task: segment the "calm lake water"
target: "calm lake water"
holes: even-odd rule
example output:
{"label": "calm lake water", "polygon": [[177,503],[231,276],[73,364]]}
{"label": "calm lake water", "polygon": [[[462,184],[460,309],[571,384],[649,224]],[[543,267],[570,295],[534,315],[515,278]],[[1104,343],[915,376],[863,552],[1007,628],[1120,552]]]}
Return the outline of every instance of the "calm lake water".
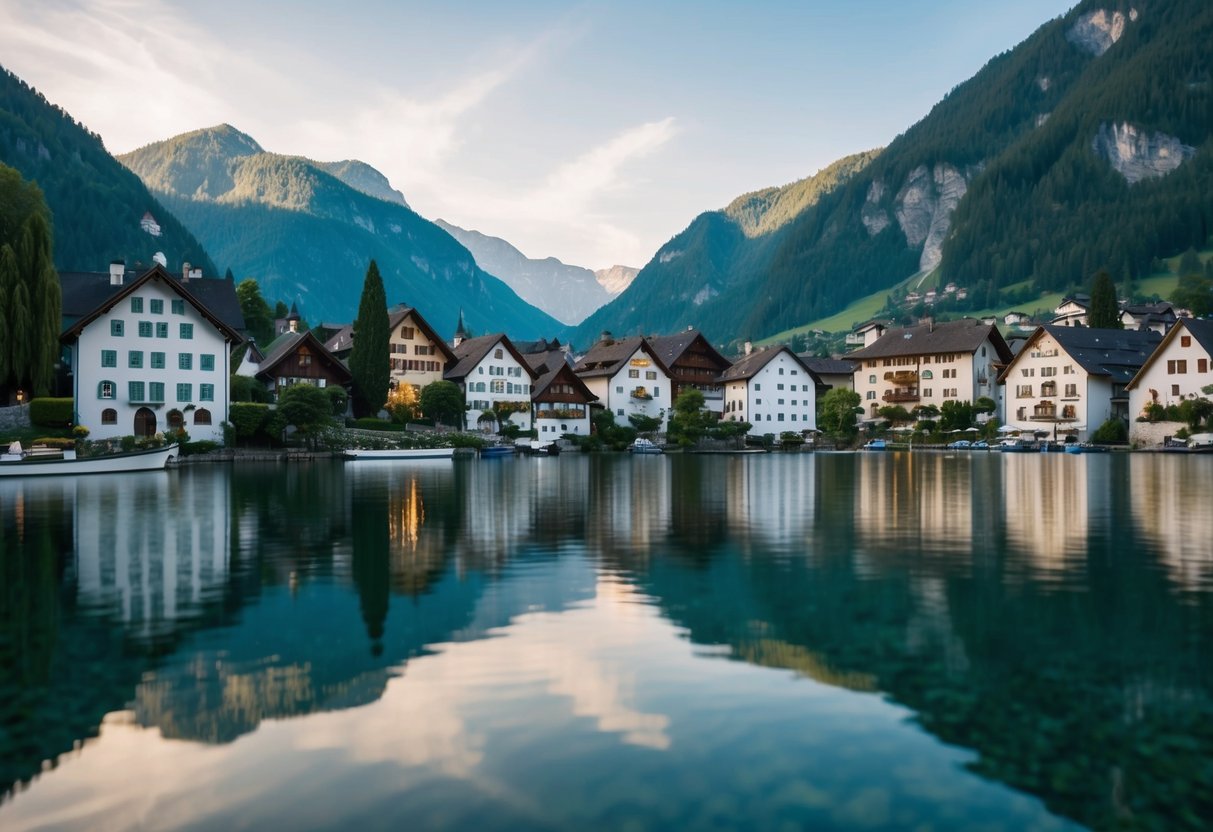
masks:
{"label": "calm lake water", "polygon": [[75,481],[0,481],[0,829],[936,829],[1205,828],[1213,811],[1213,460],[1152,455],[1049,456],[922,453],[723,457],[580,457],[483,461],[211,467]]}

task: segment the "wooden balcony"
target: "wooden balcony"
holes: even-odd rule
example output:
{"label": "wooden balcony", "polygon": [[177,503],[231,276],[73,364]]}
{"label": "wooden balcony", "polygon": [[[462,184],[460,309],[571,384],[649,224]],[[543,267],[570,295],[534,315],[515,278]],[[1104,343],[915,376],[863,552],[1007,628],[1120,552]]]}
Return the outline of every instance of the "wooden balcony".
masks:
{"label": "wooden balcony", "polygon": [[889,371],[884,374],[884,380],[899,385],[917,385],[920,376],[916,370],[903,370],[901,371]]}
{"label": "wooden balcony", "polygon": [[886,391],[882,397],[885,402],[896,403],[916,402],[920,400],[920,396],[917,389],[900,390]]}
{"label": "wooden balcony", "polygon": [[1053,402],[1041,402],[1033,407],[1033,411],[1028,420],[1032,421],[1055,422],[1068,422],[1077,421],[1076,408],[1072,405],[1066,405],[1059,410]]}

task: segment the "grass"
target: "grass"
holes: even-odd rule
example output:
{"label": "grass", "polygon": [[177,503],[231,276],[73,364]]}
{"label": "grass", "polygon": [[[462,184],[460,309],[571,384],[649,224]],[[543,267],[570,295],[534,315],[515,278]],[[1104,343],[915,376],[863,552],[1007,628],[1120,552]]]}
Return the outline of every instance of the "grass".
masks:
{"label": "grass", "polygon": [[14,441],[20,441],[24,447],[29,447],[37,439],[48,437],[71,438],[73,434],[71,428],[55,428],[35,426],[30,427],[0,431],[0,446],[6,447]]}
{"label": "grass", "polygon": [[[794,335],[807,334],[814,330],[821,330],[828,333],[848,332],[857,324],[871,319],[877,315],[884,306],[886,297],[897,287],[890,287],[858,299],[837,313],[781,332],[757,342],[761,346],[788,342]],[[971,311],[964,314],[970,317],[981,318],[993,316],[1000,318],[1009,312],[1018,311],[1040,317],[1042,313],[1051,313],[1061,302],[1067,293],[1050,293],[1025,303],[1005,304],[997,307]],[[1165,299],[1175,290],[1179,279],[1173,271],[1153,274],[1136,282],[1135,292],[1146,297],[1158,296]],[[1176,256],[1165,261],[1172,269],[1177,269],[1180,257]],[[1029,280],[1004,288],[1011,291],[1027,287]],[[1200,253],[1203,261],[1213,256],[1213,250]],[[917,281],[920,276],[916,276],[910,281]]]}

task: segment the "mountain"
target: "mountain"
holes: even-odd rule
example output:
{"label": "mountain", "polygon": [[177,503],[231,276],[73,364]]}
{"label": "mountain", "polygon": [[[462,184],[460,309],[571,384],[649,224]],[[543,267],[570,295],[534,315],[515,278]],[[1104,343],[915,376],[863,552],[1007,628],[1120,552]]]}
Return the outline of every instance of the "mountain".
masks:
{"label": "mountain", "polygon": [[608,268],[595,270],[594,275],[599,284],[612,296],[617,295],[628,288],[639,272],[638,268],[616,264]]}
{"label": "mountain", "polygon": [[301,157],[267,153],[254,139],[225,124],[151,144],[120,157],[206,244],[216,259],[240,277],[256,277],[266,297],[302,300],[302,312],[313,321],[349,321],[355,317],[367,265],[376,259],[390,304],[403,303],[419,308],[439,333],[452,334],[462,309],[467,326],[478,332],[504,331],[518,338],[548,337],[563,329],[559,322],[519,298],[505,283],[477,266],[471,254],[445,231],[413,212],[379,172],[361,162],[320,163]]}
{"label": "mountain", "polygon": [[768,335],[838,311],[852,299],[889,288],[917,273],[965,287],[971,309],[991,308],[1004,300],[1086,285],[1101,266],[1126,283],[1150,272],[1155,258],[1206,246],[1213,222],[1213,64],[1206,45],[1213,40],[1213,5],[1204,0],[1084,1],[1065,15],[1047,22],[1016,48],[995,57],[877,155],[853,156],[798,184],[744,195],[723,211],[705,212],[655,254],[627,291],[578,327],[575,338],[592,337],[605,328],[618,334],[679,329],[694,323],[716,340]]}
{"label": "mountain", "polygon": [[[599,279],[597,273],[585,268],[566,264],[553,257],[538,260],[529,258],[507,241],[472,230],[467,230],[438,219],[435,223],[454,237],[470,251],[480,267],[503,280],[526,301],[568,324],[576,324],[617,295],[621,289],[612,291]],[[617,277],[612,273],[611,279],[618,283]],[[613,267],[624,271],[629,267]]]}
{"label": "mountain", "polygon": [[[215,267],[200,243],[138,178],[106,151],[101,139],[8,71],[0,67],[0,161],[18,170],[26,180],[35,180],[45,196],[55,226],[54,259],[57,268],[64,271],[104,271],[111,260],[124,259],[130,264],[151,265],[154,253],[164,252],[170,269],[177,270],[184,260],[214,276]],[[152,222],[142,222],[148,213]]]}

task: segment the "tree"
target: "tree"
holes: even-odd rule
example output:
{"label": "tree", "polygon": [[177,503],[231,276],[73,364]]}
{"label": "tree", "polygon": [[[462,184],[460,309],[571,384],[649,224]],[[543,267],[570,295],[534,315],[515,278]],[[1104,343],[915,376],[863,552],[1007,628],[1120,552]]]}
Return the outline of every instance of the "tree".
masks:
{"label": "tree", "polygon": [[687,388],[675,400],[669,422],[668,437],[682,447],[694,446],[716,423],[715,417],[703,409],[705,400],[703,393],[699,389]]}
{"label": "tree", "polygon": [[236,292],[247,331],[254,340],[263,347],[274,339],[274,324],[270,309],[260,291],[259,285],[254,278],[246,278],[237,285]]}
{"label": "tree", "polygon": [[19,277],[15,253],[9,245],[5,244],[0,247],[0,386],[11,376],[13,371],[11,351],[11,343],[10,314],[11,302]]}
{"label": "tree", "polygon": [[877,411],[876,415],[894,425],[903,424],[912,421],[914,417],[902,406],[898,405],[882,406]]}
{"label": "tree", "polygon": [[348,364],[353,378],[352,394],[356,416],[375,415],[386,403],[390,382],[390,334],[385,292],[376,262],[372,259],[366,274],[357,317],[354,323],[354,342]]}
{"label": "tree", "polygon": [[641,414],[630,414],[628,417],[629,422],[638,434],[651,434],[660,429],[663,420],[659,417],[654,417]]}
{"label": "tree", "polygon": [[28,367],[25,375],[35,395],[49,394],[54,375],[54,368],[60,354],[58,338],[62,321],[61,308],[61,291],[57,272],[54,267],[52,251],[53,245],[51,227],[44,211],[34,211],[24,223],[16,251],[21,277],[28,287],[31,318],[30,331],[32,338]]}
{"label": "tree", "polygon": [[1120,312],[1116,296],[1116,289],[1111,277],[1106,270],[1101,269],[1094,277],[1090,292],[1091,302],[1088,318],[1088,323],[1091,328],[1106,329],[1123,329],[1123,324],[1120,318]]}
{"label": "tree", "polygon": [[449,381],[441,380],[430,383],[422,389],[419,400],[421,411],[426,417],[433,419],[436,423],[453,424],[458,427],[462,427],[462,418],[465,411],[464,397],[458,386]]}
{"label": "tree", "polygon": [[419,395],[413,384],[401,383],[389,392],[385,407],[392,421],[403,424],[408,422],[416,417],[419,404]]}
{"label": "tree", "polygon": [[1200,258],[1195,248],[1189,247],[1184,253],[1181,258],[1178,265],[1178,273],[1181,277],[1188,275],[1196,275],[1200,274],[1202,270],[1202,266]]}
{"label": "tree", "polygon": [[986,414],[991,414],[995,412],[997,408],[996,402],[991,397],[981,396],[974,402],[973,409],[975,413]]}
{"label": "tree", "polygon": [[943,431],[962,430],[972,427],[974,411],[973,405],[968,402],[950,400],[943,403],[940,412],[939,428]]}
{"label": "tree", "polygon": [[55,366],[60,354],[59,337],[61,322],[61,289],[53,261],[53,235],[47,207],[41,191],[36,184],[24,181],[16,171],[0,164],[0,245],[9,250],[10,256],[0,281],[5,284],[3,289],[4,301],[0,314],[5,320],[0,326],[6,337],[0,341],[0,365],[7,371],[0,374],[0,386],[14,385],[26,388],[35,395],[44,395],[50,392]]}
{"label": "tree", "polygon": [[1196,317],[1203,317],[1213,313],[1213,281],[1198,274],[1188,274],[1180,277],[1176,288],[1170,298],[1171,302],[1180,307],[1188,309]]}
{"label": "tree", "polygon": [[288,424],[294,425],[302,435],[307,438],[309,445],[313,445],[316,434],[332,423],[331,413],[332,409],[330,398],[324,390],[311,384],[295,384],[285,389],[279,394],[278,411]]}
{"label": "tree", "polygon": [[829,390],[819,401],[817,418],[818,428],[828,435],[839,438],[853,438],[856,432],[857,416],[862,410],[860,406],[862,400],[858,393],[847,388],[839,387]]}
{"label": "tree", "polygon": [[1194,431],[1200,427],[1201,423],[1207,421],[1213,414],[1213,402],[1204,398],[1196,398],[1192,399],[1186,399],[1178,405],[1178,412],[1181,419]]}

